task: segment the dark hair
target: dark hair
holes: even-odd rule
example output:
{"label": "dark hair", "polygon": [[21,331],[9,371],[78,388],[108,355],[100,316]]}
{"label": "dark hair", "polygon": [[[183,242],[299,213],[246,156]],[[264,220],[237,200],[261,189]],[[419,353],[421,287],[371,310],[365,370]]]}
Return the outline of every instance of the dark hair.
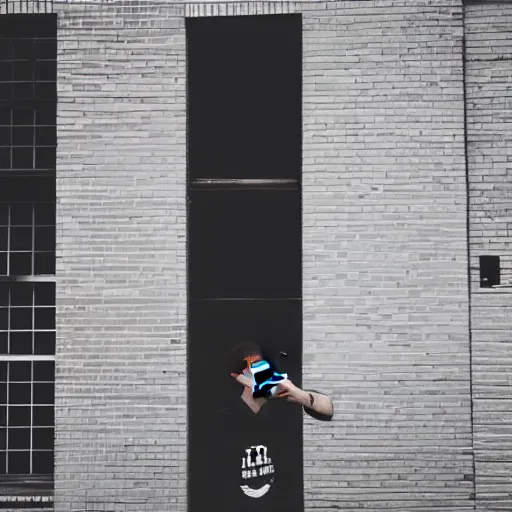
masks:
{"label": "dark hair", "polygon": [[246,364],[243,358],[250,356],[258,356],[262,357],[262,351],[260,346],[253,342],[242,342],[235,345],[229,349],[226,355],[226,359],[230,373],[240,373],[244,368]]}

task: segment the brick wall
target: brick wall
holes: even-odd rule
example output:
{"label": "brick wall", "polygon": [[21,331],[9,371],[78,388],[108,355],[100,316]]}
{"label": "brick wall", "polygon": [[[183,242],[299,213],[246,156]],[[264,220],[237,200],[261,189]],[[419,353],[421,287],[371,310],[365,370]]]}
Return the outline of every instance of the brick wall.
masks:
{"label": "brick wall", "polygon": [[[330,425],[305,418],[305,497],[307,510],[328,511],[336,505],[346,511],[467,511],[473,506],[470,402],[462,48],[462,9],[460,0],[376,0],[325,3],[229,4],[217,10],[224,14],[261,12],[303,12],[304,38],[304,384],[333,395],[337,416]],[[186,510],[185,241],[185,69],[184,9],[177,4],[123,2],[108,5],[59,3],[58,293],[56,511],[80,510],[181,512]],[[212,15],[215,9],[196,7],[197,15]]]}
{"label": "brick wall", "polygon": [[500,255],[502,265],[501,282],[512,284],[512,89],[512,4],[467,5],[465,15],[468,160],[470,207],[471,293],[475,457],[477,509],[483,511],[511,510],[512,504],[512,482],[509,477],[512,470],[512,350],[510,343],[512,328],[512,288],[485,289],[479,286],[479,255]]}
{"label": "brick wall", "polygon": [[168,4],[117,2],[111,6],[94,4],[62,4],[58,6],[59,41],[58,52],[58,222],[57,233],[58,319],[56,417],[55,511],[62,512],[91,510],[153,512],[185,511],[186,489],[186,255],[185,234],[186,212],[185,187],[185,40],[183,10]]}
{"label": "brick wall", "polygon": [[335,504],[345,511],[472,510],[472,470],[469,369],[468,292],[465,204],[464,117],[462,54],[462,13],[460,1],[404,1],[311,3],[304,12],[304,360],[304,383],[324,389],[335,397],[336,419],[329,425],[305,421],[305,476],[306,504],[309,510],[330,511]]}

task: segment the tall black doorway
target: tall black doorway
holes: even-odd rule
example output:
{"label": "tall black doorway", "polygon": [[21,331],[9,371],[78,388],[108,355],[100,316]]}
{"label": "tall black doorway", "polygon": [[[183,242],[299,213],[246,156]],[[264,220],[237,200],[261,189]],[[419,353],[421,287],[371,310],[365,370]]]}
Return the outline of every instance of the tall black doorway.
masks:
{"label": "tall black doorway", "polygon": [[[226,484],[226,479],[244,467],[243,452],[234,458],[227,452],[220,459],[218,447],[228,445],[230,432],[217,429],[215,419],[222,411],[239,405],[240,389],[230,376],[225,363],[226,352],[236,343],[247,341],[258,343],[268,355],[275,359],[297,385],[301,385],[302,347],[301,163],[302,159],[302,24],[300,15],[274,15],[268,16],[215,17],[187,19],[188,97],[188,355],[189,422],[189,511],[196,512],[212,509],[220,512],[251,511],[299,512],[303,506],[302,410],[289,404],[278,404],[269,424],[276,460],[280,461],[268,490],[260,497],[255,490],[243,491],[236,478]],[[237,436],[255,435],[250,428]]]}

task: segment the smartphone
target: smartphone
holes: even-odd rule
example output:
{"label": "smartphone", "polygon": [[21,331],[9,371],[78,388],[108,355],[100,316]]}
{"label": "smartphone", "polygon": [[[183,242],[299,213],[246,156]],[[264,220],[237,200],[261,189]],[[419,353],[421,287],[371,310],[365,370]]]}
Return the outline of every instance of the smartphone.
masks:
{"label": "smartphone", "polygon": [[277,391],[277,387],[280,382],[288,378],[288,374],[278,372],[269,361],[264,359],[250,363],[250,370],[253,377],[253,397],[258,398],[262,397],[267,398],[275,395]]}

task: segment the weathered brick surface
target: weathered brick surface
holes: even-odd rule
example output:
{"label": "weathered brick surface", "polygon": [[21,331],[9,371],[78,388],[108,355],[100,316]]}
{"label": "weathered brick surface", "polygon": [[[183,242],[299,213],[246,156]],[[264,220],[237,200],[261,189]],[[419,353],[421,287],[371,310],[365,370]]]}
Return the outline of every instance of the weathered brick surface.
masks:
{"label": "weathered brick surface", "polygon": [[512,510],[512,482],[509,477],[512,466],[512,350],[511,346],[512,318],[512,288],[485,289],[479,288],[479,255],[500,255],[502,268],[501,277],[502,283],[512,283],[512,173],[511,169],[512,151],[512,4],[467,5],[465,15],[466,39],[466,67],[470,217],[471,275],[474,418],[474,431],[477,509],[483,511]]}
{"label": "weathered brick surface", "polygon": [[186,503],[186,251],[185,36],[183,10],[170,4],[118,2],[112,5],[70,4],[58,5],[58,226],[57,230],[58,322],[56,409],[55,510],[59,512],[82,511],[185,511]]}
{"label": "weathered brick surface", "polygon": [[[462,8],[460,0],[367,1],[257,4],[254,13],[302,11],[304,30],[304,382],[334,396],[337,417],[330,425],[305,419],[305,496],[307,510],[330,510],[463,511],[473,509],[469,365],[469,344],[462,53]],[[185,248],[185,6],[152,2],[116,2],[109,5],[59,3],[58,301],[56,510],[184,511],[186,507]],[[253,14],[250,2],[216,7],[186,6],[188,15]]]}
{"label": "weathered brick surface", "polygon": [[307,385],[320,387],[335,397],[336,419],[328,425],[306,420],[304,447],[306,503],[309,510],[331,510],[334,505],[343,510],[472,510],[472,471],[469,366],[468,291],[465,204],[464,115],[462,53],[462,12],[460,1],[409,1],[312,4],[304,11],[304,131],[303,187],[304,209],[304,380]]}

